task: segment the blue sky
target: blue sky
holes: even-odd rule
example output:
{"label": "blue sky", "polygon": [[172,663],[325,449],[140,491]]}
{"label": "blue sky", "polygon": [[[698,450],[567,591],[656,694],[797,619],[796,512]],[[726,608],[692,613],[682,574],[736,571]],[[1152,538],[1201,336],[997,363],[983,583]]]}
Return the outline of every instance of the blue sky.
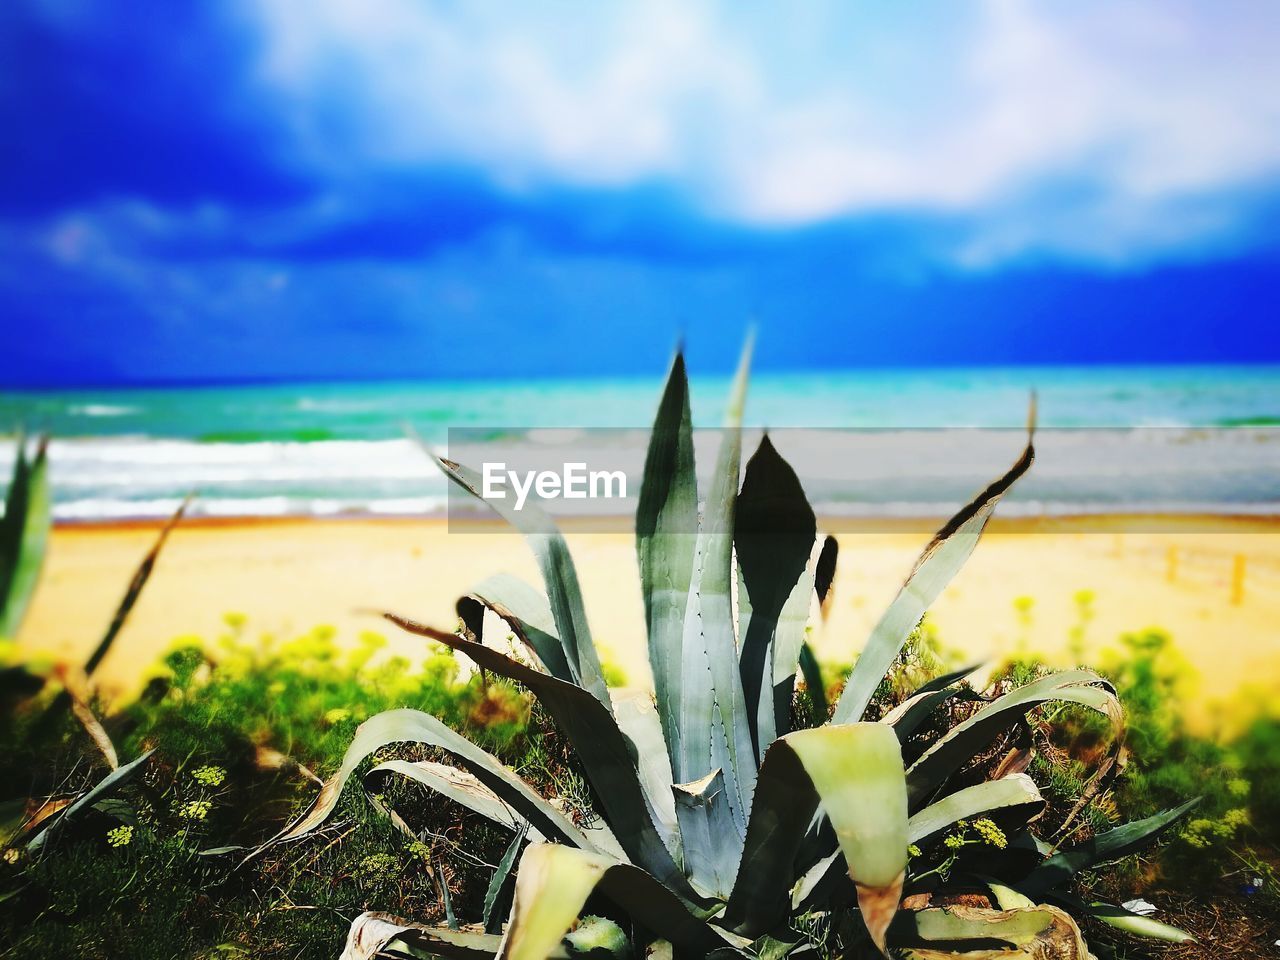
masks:
{"label": "blue sky", "polygon": [[760,328],[759,365],[773,368],[1000,363],[1280,362],[1280,258],[1280,6],[1261,3],[1133,2],[918,4],[724,2],[470,4],[448,0],[232,0],[197,3],[9,0],[0,11],[0,106],[9,141],[0,156],[0,322],[7,336],[0,381],[11,386],[330,377],[354,378],[654,373],[681,334],[702,368],[727,368],[749,322]]}

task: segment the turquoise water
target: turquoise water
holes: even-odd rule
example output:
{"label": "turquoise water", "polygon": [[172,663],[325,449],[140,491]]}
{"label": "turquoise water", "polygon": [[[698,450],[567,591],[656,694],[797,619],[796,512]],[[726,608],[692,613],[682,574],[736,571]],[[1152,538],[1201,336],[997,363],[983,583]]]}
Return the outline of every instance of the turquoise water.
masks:
{"label": "turquoise water", "polygon": [[[0,423],[24,423],[62,437],[138,436],[238,442],[265,440],[386,439],[401,436],[404,422],[429,435],[460,426],[529,427],[538,426],[635,427],[648,425],[662,381],[658,375],[648,380],[537,380],[445,383],[309,384],[7,394],[0,397]],[[1204,426],[1280,424],[1280,367],[1170,367],[1010,368],[763,374],[753,378],[747,419],[770,427],[997,427],[1018,425],[1024,420],[1027,394],[1033,388],[1039,392],[1041,422],[1047,426]],[[694,417],[699,426],[718,424],[728,378],[693,378]]]}
{"label": "turquoise water", "polygon": [[[657,377],[631,380],[539,380],[445,383],[313,384],[5,394],[0,397],[0,422],[51,432],[55,438],[52,458],[58,516],[68,520],[163,515],[190,489],[202,494],[197,512],[212,514],[419,513],[441,509],[443,481],[404,434],[410,425],[434,444],[444,444],[449,427],[485,427],[498,439],[542,427],[647,427],[662,383]],[[1040,423],[1050,427],[1173,428],[1160,436],[1185,439],[1187,427],[1254,428],[1256,438],[1271,440],[1280,421],[1280,367],[1202,367],[1146,368],[1091,367],[918,370],[757,375],[753,380],[746,420],[752,425],[780,428],[906,429],[956,427],[1016,427],[1024,422],[1029,392],[1038,391]],[[728,378],[694,378],[692,395],[695,424],[714,427],[720,420]],[[1213,498],[1269,502],[1270,489],[1259,489],[1256,464],[1246,486],[1214,491]]]}

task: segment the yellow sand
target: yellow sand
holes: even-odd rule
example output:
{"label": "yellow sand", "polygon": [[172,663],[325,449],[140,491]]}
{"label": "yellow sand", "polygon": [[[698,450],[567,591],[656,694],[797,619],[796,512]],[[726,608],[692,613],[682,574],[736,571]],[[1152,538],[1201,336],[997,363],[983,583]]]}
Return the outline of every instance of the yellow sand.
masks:
{"label": "yellow sand", "polygon": [[[1114,520],[1115,533],[1081,532],[1080,524],[1023,522],[992,530],[931,612],[943,639],[977,659],[1028,648],[1065,662],[1072,627],[1079,621],[1075,594],[1092,590],[1095,615],[1086,630],[1087,660],[1124,632],[1156,627],[1167,629],[1201,678],[1195,718],[1202,725],[1215,719],[1222,703],[1230,715],[1259,696],[1280,697],[1280,524],[1241,519],[1224,532],[1196,533],[1194,521],[1163,525],[1162,533],[1133,533],[1132,524]],[[251,630],[285,635],[330,623],[349,637],[362,629],[385,629],[368,609],[390,609],[447,627],[454,623],[453,600],[485,576],[503,569],[537,582],[532,556],[518,536],[490,531],[450,532],[443,521],[353,520],[194,523],[176,531],[141,602],[99,674],[106,688],[123,693],[133,689],[143,668],[179,634],[217,635],[228,610],[248,615]],[[46,574],[19,639],[25,648],[80,659],[98,638],[156,528],[145,525],[61,527],[54,532]],[[920,531],[841,534],[840,563],[828,622],[814,634],[820,655],[846,660],[857,650],[927,539]],[[632,539],[624,533],[576,533],[569,537],[585,591],[588,615],[600,647],[638,682],[646,682],[643,632]],[[1241,602],[1231,601],[1235,557],[1244,557],[1245,579]],[[392,637],[399,649],[412,654],[421,649],[415,637]],[[1029,616],[1014,605],[1022,597],[1035,598]]]}

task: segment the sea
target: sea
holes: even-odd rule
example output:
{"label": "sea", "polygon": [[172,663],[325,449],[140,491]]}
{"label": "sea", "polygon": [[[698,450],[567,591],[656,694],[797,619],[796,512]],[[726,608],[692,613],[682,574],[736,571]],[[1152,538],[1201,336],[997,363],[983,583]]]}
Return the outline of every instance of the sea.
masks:
{"label": "sea", "polygon": [[[753,377],[745,422],[776,437],[821,513],[934,515],[964,499],[1017,455],[1033,390],[1038,413],[1039,479],[1010,500],[1009,510],[1026,513],[1182,512],[1280,515],[1280,366],[1120,367],[1100,366],[761,373]],[[608,431],[639,456],[663,384],[658,376],[632,379],[523,379],[451,382],[314,383],[0,393],[0,430],[49,434],[56,519],[72,523],[165,517],[191,492],[193,515],[216,517],[317,516],[437,516],[448,510],[447,483],[423,447],[456,455],[463,436],[471,459],[585,432]],[[713,429],[722,421],[729,377],[694,377],[690,393],[695,426]],[[0,477],[7,479],[15,444],[0,442]],[[705,469],[714,457],[701,446],[698,463]]]}

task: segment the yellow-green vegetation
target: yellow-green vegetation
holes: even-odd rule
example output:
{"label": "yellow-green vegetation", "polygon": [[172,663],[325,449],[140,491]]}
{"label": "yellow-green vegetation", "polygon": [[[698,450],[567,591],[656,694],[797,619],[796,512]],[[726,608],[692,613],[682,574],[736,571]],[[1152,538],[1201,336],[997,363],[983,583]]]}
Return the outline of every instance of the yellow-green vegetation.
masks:
{"label": "yellow-green vegetation", "polygon": [[[1113,871],[1112,880],[1136,893],[1158,882],[1175,881],[1193,871],[1240,879],[1239,887],[1260,887],[1256,892],[1278,898],[1280,891],[1266,880],[1268,870],[1244,870],[1248,863],[1258,864],[1261,850],[1274,851],[1280,844],[1277,783],[1280,778],[1280,720],[1263,706],[1241,734],[1225,741],[1191,735],[1183,720],[1195,688],[1195,678],[1165,631],[1149,630],[1124,636],[1102,658],[1102,671],[1113,681],[1126,708],[1127,731],[1122,774],[1109,779],[1099,790],[1089,783],[1087,762],[1094,758],[1106,733],[1091,715],[1065,708],[1046,718],[1050,749],[1037,756],[1032,767],[1044,773],[1050,797],[1062,805],[1088,798],[1075,822],[1075,830],[1104,830],[1122,816],[1147,816],[1194,790],[1202,797],[1194,815],[1169,835],[1157,858],[1129,861],[1121,871]],[[1036,662],[1026,661],[1006,668],[1021,679],[1044,671]]]}
{"label": "yellow-green vegetation", "polygon": [[[338,638],[332,627],[322,626],[285,640],[266,634],[253,635],[239,618],[228,618],[228,629],[208,645],[196,637],[180,638],[153,672],[153,679],[130,714],[146,713],[160,745],[175,753],[199,753],[214,759],[191,770],[190,779],[215,788],[228,772],[216,759],[220,749],[244,749],[243,743],[268,748],[307,766],[341,753],[358,723],[390,705],[413,704],[462,727],[479,730],[486,745],[502,746],[527,728],[531,700],[512,684],[497,677],[486,683],[477,675],[462,680],[453,652],[438,644],[424,644],[424,656],[416,662],[387,652],[385,636],[368,630],[352,640]],[[131,743],[156,745],[135,735]]]}
{"label": "yellow-green vegetation", "polygon": [[[102,722],[125,756],[152,750],[144,775],[65,825],[38,855],[26,853],[22,840],[44,797],[73,796],[107,772],[80,725],[68,712],[40,731],[41,719],[59,691],[52,687],[5,710],[3,737],[11,747],[0,763],[5,782],[21,784],[40,799],[6,806],[7,847],[0,874],[0,953],[31,956],[167,958],[177,956],[333,957],[351,917],[377,902],[445,920],[442,891],[449,891],[458,911],[481,911],[486,884],[508,841],[483,821],[452,805],[429,802],[421,792],[385,776],[379,794],[422,826],[420,838],[408,839],[365,803],[344,803],[345,825],[314,850],[285,847],[237,872],[230,856],[209,855],[207,851],[259,840],[315,789],[307,770],[334,767],[361,718],[405,704],[432,711],[494,752],[548,795],[585,791],[546,720],[527,694],[502,679],[460,675],[459,664],[449,649],[431,645],[417,662],[386,654],[384,638],[371,632],[348,640],[323,627],[284,641],[254,635],[243,618],[228,617],[226,633],[210,642],[182,637],[153,669],[143,697]],[[429,759],[432,752],[410,747],[384,750],[379,761]]]}
{"label": "yellow-green vegetation", "polygon": [[[322,628],[270,646],[265,655],[245,622],[211,641],[181,640],[156,668],[146,697],[106,723],[123,746],[159,745],[146,777],[57,841],[45,856],[29,856],[10,846],[0,866],[6,898],[0,906],[0,945],[35,956],[165,958],[175,956],[333,957],[350,919],[368,908],[446,922],[438,878],[445,875],[455,916],[482,916],[487,888],[511,835],[390,775],[371,781],[379,796],[421,830],[423,839],[408,839],[359,798],[345,797],[337,816],[342,826],[308,847],[285,845],[236,872],[226,858],[200,855],[209,848],[256,841],[314,791],[311,780],[265,749],[289,753],[313,770],[337,766],[356,723],[348,717],[337,732],[322,717],[340,696],[370,715],[390,706],[431,702],[448,723],[489,744],[493,752],[566,809],[590,811],[590,788],[548,720],[515,688],[493,683],[525,711],[526,722],[492,729],[477,726],[473,708],[485,690],[478,676],[461,681],[451,651],[431,648],[418,663],[395,661],[372,636],[347,639]],[[1278,837],[1260,810],[1280,775],[1280,733],[1260,719],[1251,733],[1228,750],[1189,737],[1182,775],[1209,790],[1201,810],[1216,810],[1213,790],[1225,755],[1250,787],[1250,820],[1233,841],[1215,842],[1209,861],[1176,830],[1154,851],[1085,873],[1083,892],[1118,900],[1144,894],[1161,904],[1163,917],[1188,887],[1204,896],[1205,873],[1234,875],[1211,889],[1215,901],[1259,876],[1269,883]],[[1088,752],[1097,744],[1088,729],[1070,746],[1067,715],[1036,727],[1054,735],[1037,752],[1032,769],[1049,804],[1045,825],[1061,822],[1088,784],[1070,749]],[[4,764],[9,778],[46,768],[43,783],[75,790],[74,769],[88,783],[98,761],[82,729],[68,717],[39,751],[22,752]],[[997,836],[978,818],[908,848],[916,879],[949,861],[957,877],[979,869]],[[1105,831],[1122,819],[1145,816],[1168,801],[1125,790],[1129,779],[1173,763],[1158,754],[1144,755],[1135,735],[1126,773],[1088,816],[1090,829]],[[872,705],[883,716],[901,700],[894,692],[942,663],[937,635],[928,630],[916,633]],[[1152,650],[1145,644],[1125,644],[1108,666],[1118,678],[1145,673]],[[821,941],[847,932],[824,913],[796,917],[796,925]],[[386,747],[369,764],[431,756],[412,746]],[[274,699],[285,692],[315,698],[310,713],[297,715]],[[178,814],[184,803],[208,802],[206,819],[194,822]],[[613,927],[585,923],[577,941],[616,935]],[[1146,722],[1136,695],[1130,717],[1135,730]],[[838,697],[843,669],[826,666]],[[1156,956],[1120,943],[1126,957]],[[1261,902],[1275,893],[1264,887],[1249,898]],[[1229,795],[1240,792],[1240,782],[1226,781]]]}

